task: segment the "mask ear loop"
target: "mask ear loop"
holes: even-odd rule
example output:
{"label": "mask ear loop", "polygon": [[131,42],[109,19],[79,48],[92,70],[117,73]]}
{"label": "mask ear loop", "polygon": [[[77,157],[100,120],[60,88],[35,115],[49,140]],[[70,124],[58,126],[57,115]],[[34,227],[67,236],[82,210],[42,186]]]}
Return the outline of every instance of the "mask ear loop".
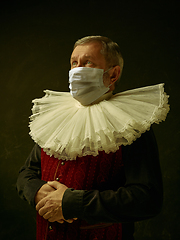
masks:
{"label": "mask ear loop", "polygon": [[112,67],[110,68],[103,73],[104,75],[106,73],[114,67]]}
{"label": "mask ear loop", "polygon": [[[103,73],[103,75],[113,68],[112,66],[111,68],[110,68]],[[106,88],[109,88],[112,84],[113,86],[113,83],[111,84]]]}

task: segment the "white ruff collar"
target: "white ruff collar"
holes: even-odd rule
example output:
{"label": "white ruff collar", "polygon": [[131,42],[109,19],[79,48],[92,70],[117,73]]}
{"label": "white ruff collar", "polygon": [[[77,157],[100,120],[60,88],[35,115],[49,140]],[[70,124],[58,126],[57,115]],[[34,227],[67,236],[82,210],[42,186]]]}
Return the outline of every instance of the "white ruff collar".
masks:
{"label": "white ruff collar", "polygon": [[150,126],[154,123],[158,123],[164,120],[169,110],[168,97],[164,91],[164,84],[159,84],[157,85],[134,89],[116,94],[111,96],[112,93],[105,94],[98,102],[88,106],[83,106],[67,92],[58,92],[46,90],[46,95],[42,98],[33,100],[34,105],[32,109],[32,115],[30,118],[30,134],[33,140],[49,155],[62,160],[74,160],[78,157],[89,155],[97,156],[99,151],[103,150],[107,153],[118,151],[119,146],[124,145],[129,145],[139,137],[146,131],[150,129]]}

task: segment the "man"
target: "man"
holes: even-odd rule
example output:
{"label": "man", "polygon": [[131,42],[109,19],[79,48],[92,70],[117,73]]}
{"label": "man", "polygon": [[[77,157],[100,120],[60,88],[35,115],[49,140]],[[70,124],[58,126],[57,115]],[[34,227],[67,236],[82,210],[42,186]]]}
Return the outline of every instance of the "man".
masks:
{"label": "man", "polygon": [[[158,157],[158,151],[155,139],[150,127],[152,123],[164,120],[169,110],[167,103],[167,97],[163,92],[163,85],[126,92],[114,97],[112,93],[122,72],[123,62],[118,45],[106,37],[96,36],[91,36],[78,40],[75,44],[71,57],[71,70],[69,74],[69,79],[71,94],[47,91],[44,98],[35,100],[30,126],[31,130],[30,134],[36,143],[25,164],[21,169],[17,183],[17,187],[20,197],[28,201],[37,211],[37,239],[128,239],[133,240],[134,222],[156,216],[161,211],[163,195],[161,174]],[[160,103],[163,94],[164,103]]]}

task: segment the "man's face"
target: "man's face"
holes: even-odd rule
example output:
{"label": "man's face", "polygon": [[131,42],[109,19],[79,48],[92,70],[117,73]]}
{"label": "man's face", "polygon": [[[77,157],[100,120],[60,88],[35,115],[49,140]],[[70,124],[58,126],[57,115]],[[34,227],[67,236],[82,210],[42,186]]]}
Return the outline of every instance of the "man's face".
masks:
{"label": "man's face", "polygon": [[106,63],[105,58],[100,52],[102,48],[101,44],[98,42],[93,42],[77,46],[72,53],[71,58],[71,62],[70,60],[71,65],[71,69],[75,68],[76,67],[86,67],[104,69],[105,71],[106,67]]}
{"label": "man's face", "polygon": [[[107,70],[105,57],[101,54],[102,46],[99,42],[93,42],[86,44],[77,46],[72,53],[70,62],[71,64],[71,69],[78,67],[84,67],[97,68]],[[105,86],[108,87],[110,84],[110,78],[108,73],[106,73],[103,77],[103,81]]]}

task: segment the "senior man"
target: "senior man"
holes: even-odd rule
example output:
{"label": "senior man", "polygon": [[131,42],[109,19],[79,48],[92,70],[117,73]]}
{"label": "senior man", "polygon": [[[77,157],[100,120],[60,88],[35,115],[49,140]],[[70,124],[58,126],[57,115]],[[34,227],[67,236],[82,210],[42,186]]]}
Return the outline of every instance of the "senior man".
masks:
{"label": "senior man", "polygon": [[164,92],[163,84],[136,89],[113,95],[114,88],[121,75],[123,67],[123,60],[118,45],[106,37],[98,36],[89,36],[76,41],[71,57],[71,69],[69,73],[69,79],[70,93],[55,92],[46,90],[46,94],[44,98],[34,100],[33,115],[31,116],[30,135],[36,144],[20,171],[17,183],[17,187],[20,197],[28,201],[37,211],[37,240],[48,239],[112,239],[133,239],[134,227],[134,222],[150,218],[156,216],[161,210],[163,198],[162,182],[156,142],[151,127],[152,123],[158,123],[166,118],[169,108],[167,102],[168,97]]}

